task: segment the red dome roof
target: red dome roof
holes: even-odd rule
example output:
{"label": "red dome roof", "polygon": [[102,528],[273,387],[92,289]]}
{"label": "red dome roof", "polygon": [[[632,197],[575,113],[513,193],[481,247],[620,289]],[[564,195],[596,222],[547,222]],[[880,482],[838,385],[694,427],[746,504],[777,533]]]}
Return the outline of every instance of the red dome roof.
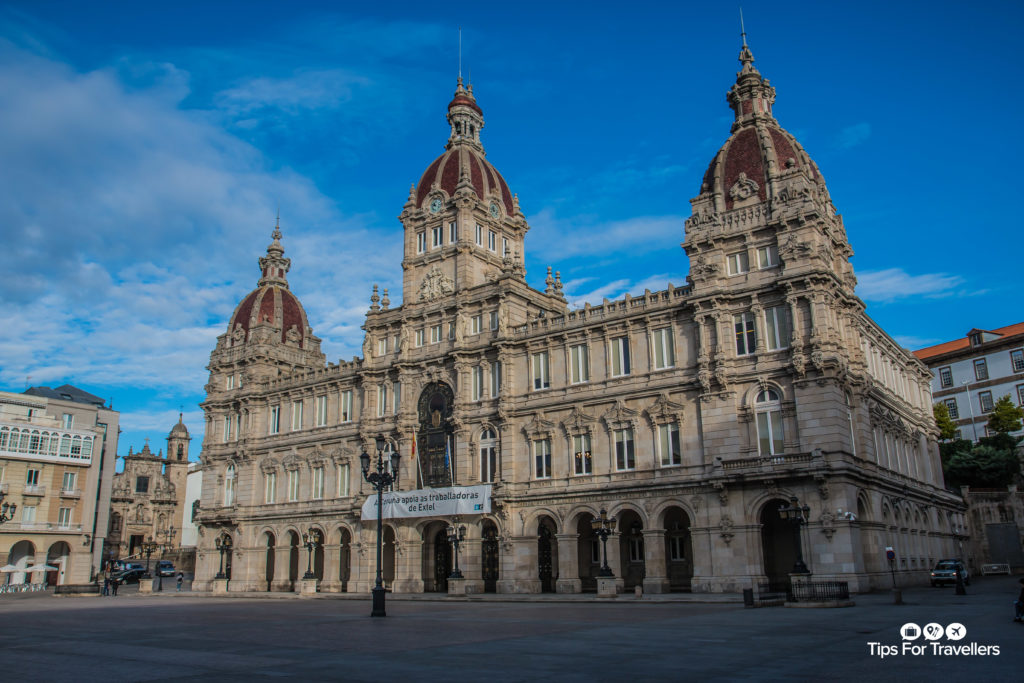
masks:
{"label": "red dome roof", "polygon": [[246,296],[236,309],[230,320],[228,331],[233,332],[239,324],[248,338],[250,329],[259,323],[269,322],[280,329],[280,339],[284,343],[288,332],[293,326],[298,333],[298,341],[300,348],[303,346],[307,322],[305,311],[296,297],[285,286],[265,285],[256,289]]}
{"label": "red dome roof", "polygon": [[470,95],[463,94],[458,92],[448,106],[449,111],[454,107],[458,105],[468,106],[482,116],[482,110],[477,104],[474,98]]}
{"label": "red dome roof", "polygon": [[[483,154],[471,146],[457,144],[450,147],[429,166],[421,178],[416,191],[416,205],[422,208],[435,185],[449,196],[453,196],[464,168],[476,194],[481,200],[485,200],[495,191],[509,216],[514,214],[512,195],[507,184],[502,176],[486,159]],[[457,101],[461,96],[456,96]]]}

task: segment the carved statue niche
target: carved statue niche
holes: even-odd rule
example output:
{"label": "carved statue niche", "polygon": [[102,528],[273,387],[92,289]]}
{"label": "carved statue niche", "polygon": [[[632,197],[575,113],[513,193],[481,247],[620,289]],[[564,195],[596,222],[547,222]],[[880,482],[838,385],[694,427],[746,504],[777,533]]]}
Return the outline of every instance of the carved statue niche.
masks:
{"label": "carved statue niche", "polygon": [[450,451],[447,450],[454,431],[452,422],[454,406],[454,393],[449,385],[443,382],[435,381],[428,384],[421,393],[417,406],[419,424],[417,438],[417,442],[420,453],[424,484],[429,487],[450,486],[453,481],[454,461],[455,455],[453,443]]}
{"label": "carved statue niche", "polygon": [[455,289],[454,281],[443,273],[439,266],[433,265],[421,283],[418,296],[419,301],[433,301],[441,297],[454,293]]}

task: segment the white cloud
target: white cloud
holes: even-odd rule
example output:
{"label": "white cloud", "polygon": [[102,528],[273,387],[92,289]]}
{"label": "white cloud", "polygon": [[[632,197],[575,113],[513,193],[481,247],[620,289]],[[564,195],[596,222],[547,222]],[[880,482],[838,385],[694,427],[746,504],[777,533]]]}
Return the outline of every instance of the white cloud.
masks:
{"label": "white cloud", "polygon": [[594,305],[601,305],[604,299],[615,300],[621,298],[627,293],[633,296],[642,295],[645,290],[657,291],[666,289],[670,281],[675,286],[680,286],[685,279],[681,276],[670,277],[666,274],[657,274],[635,282],[627,278],[620,279],[600,286],[595,289],[587,291],[578,291],[581,286],[593,280],[593,278],[583,278],[570,281],[564,284],[564,291],[570,307],[577,308],[587,303]]}
{"label": "white cloud", "polygon": [[959,290],[965,281],[962,277],[945,273],[934,273],[918,275],[911,275],[900,268],[892,268],[879,271],[858,273],[857,294],[865,300],[879,302],[890,302],[900,299],[918,296],[937,298],[964,294]]}
{"label": "white cloud", "polygon": [[901,346],[908,349],[915,350],[923,348],[940,343],[944,340],[937,338],[920,337],[911,335],[895,335],[894,338]]}
{"label": "white cloud", "polygon": [[840,148],[847,149],[854,147],[863,143],[871,136],[872,128],[870,124],[865,122],[861,122],[844,128],[839,132],[837,143]]}
{"label": "white cloud", "polygon": [[528,238],[531,251],[531,258],[538,261],[553,259],[561,262],[575,257],[599,255],[605,253],[627,251],[631,254],[640,255],[655,250],[663,250],[668,245],[681,243],[683,236],[683,216],[644,216],[614,221],[603,221],[593,216],[577,216],[567,219],[557,217],[552,209],[545,209],[528,218],[532,229]]}

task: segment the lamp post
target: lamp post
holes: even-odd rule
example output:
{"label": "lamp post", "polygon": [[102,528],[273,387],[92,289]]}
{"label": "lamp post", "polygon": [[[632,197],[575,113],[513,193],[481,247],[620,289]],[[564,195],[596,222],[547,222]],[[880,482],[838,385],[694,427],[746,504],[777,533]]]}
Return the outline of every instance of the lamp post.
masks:
{"label": "lamp post", "polygon": [[810,510],[808,505],[799,506],[797,497],[791,496],[789,506],[779,508],[778,512],[781,519],[790,522],[793,526],[797,557],[793,567],[792,573],[797,574],[810,574],[809,570],[803,560],[800,532],[801,526],[806,523]]}
{"label": "lamp post", "polygon": [[215,539],[215,546],[220,554],[220,567],[219,571],[215,577],[215,579],[226,579],[224,559],[225,553],[230,553],[232,546],[232,541],[230,535],[224,533]]}
{"label": "lamp post", "polygon": [[17,508],[17,504],[3,502],[5,495],[4,493],[0,492],[0,502],[2,502],[0,506],[0,524],[10,520],[14,517]]}
{"label": "lamp post", "polygon": [[145,578],[149,579],[152,578],[150,570],[150,560],[152,555],[158,548],[160,544],[156,543],[151,535],[148,540],[143,541],[140,546],[140,550],[147,558]]}
{"label": "lamp post", "polygon": [[608,518],[606,509],[602,508],[598,517],[593,517],[591,523],[594,534],[598,536],[602,540],[603,559],[603,563],[598,573],[599,577],[615,577],[608,564],[607,557],[607,538],[614,532],[617,522],[615,517]]}
{"label": "lamp post", "polygon": [[460,544],[465,538],[467,528],[463,525],[454,526],[458,522],[454,522],[447,528],[447,535],[449,542],[453,545],[454,551],[454,568],[449,575],[449,579],[460,579],[464,578],[459,568],[459,550]]}
{"label": "lamp post", "polygon": [[319,543],[320,539],[320,534],[318,530],[311,528],[302,536],[303,544],[307,550],[307,570],[302,579],[315,579],[316,577],[312,570],[311,565],[312,554],[314,550]]}
{"label": "lamp post", "polygon": [[384,489],[397,486],[399,475],[399,468],[401,457],[397,452],[390,452],[390,471],[386,471],[384,463],[384,451],[388,444],[384,437],[379,436],[375,439],[376,451],[376,467],[374,472],[370,471],[371,456],[364,450],[360,456],[362,472],[365,480],[373,486],[377,493],[377,568],[375,585],[372,591],[372,607],[371,616],[386,617],[385,606],[385,591],[382,578],[382,496]]}
{"label": "lamp post", "polygon": [[[172,524],[166,529],[158,530],[157,534],[162,540],[160,547],[160,558],[162,560],[168,551],[173,549],[173,539],[177,532]],[[157,580],[158,578],[157,591],[162,591],[162,576],[158,563]]]}
{"label": "lamp post", "polygon": [[970,394],[969,387],[970,383],[968,379],[962,382],[962,384],[965,388],[966,394],[966,399],[968,403],[969,413],[971,417],[971,421],[973,441],[977,443],[977,433],[973,409],[973,403]]}

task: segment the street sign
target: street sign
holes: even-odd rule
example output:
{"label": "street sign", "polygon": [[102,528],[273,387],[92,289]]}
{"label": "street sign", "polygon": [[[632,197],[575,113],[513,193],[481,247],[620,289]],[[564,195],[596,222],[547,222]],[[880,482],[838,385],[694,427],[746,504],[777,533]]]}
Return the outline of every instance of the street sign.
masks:
{"label": "street sign", "polygon": [[894,549],[891,547],[886,547],[886,556],[888,561],[892,562],[895,560],[896,556]]}

